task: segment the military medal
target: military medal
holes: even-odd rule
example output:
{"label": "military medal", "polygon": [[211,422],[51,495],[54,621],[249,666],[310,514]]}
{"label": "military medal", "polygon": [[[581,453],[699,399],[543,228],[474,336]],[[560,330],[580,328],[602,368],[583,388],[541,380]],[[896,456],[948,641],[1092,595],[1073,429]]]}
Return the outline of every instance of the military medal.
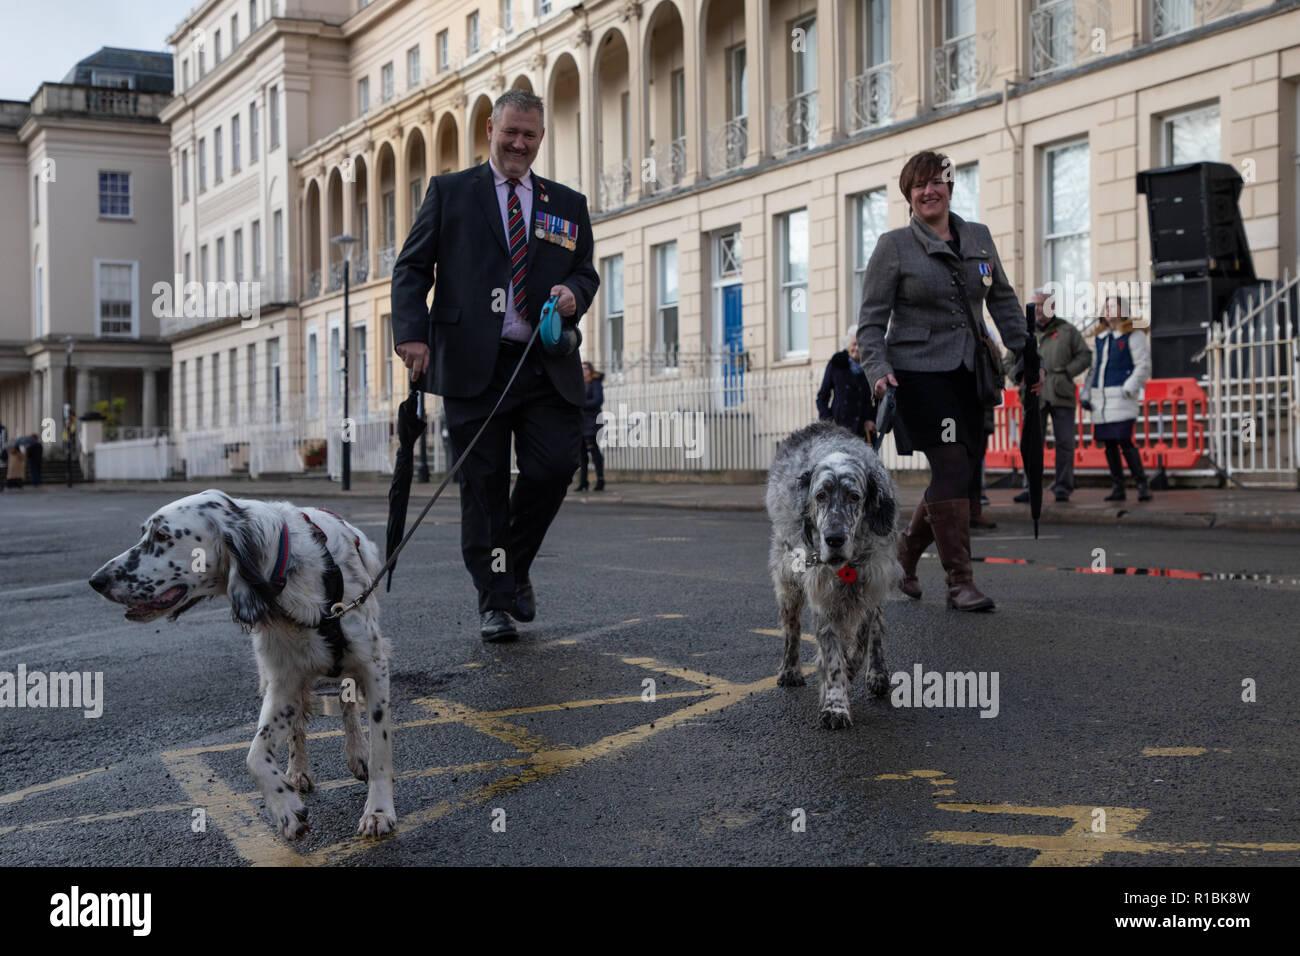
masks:
{"label": "military medal", "polygon": [[981,262],[979,265],[979,270],[981,274],[983,283],[985,287],[990,287],[992,284],[992,271],[990,263]]}

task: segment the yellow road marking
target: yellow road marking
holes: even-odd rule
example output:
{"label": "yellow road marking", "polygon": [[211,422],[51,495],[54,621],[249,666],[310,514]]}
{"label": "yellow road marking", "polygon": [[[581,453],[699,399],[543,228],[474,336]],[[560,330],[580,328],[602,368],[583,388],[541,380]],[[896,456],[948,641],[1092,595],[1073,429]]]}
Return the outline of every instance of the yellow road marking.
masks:
{"label": "yellow road marking", "polygon": [[186,804],[170,804],[158,806],[95,814],[90,814],[46,820],[25,824],[0,827],[0,836],[13,832],[26,832],[37,831],[64,824],[79,824],[105,822],[133,817],[149,813],[188,811],[193,808]]}
{"label": "yellow road marking", "polygon": [[110,769],[110,765],[85,771],[45,783],[32,786],[0,796],[0,805],[16,804],[29,796],[45,792],[75,783],[93,775],[98,774]]}
{"label": "yellow road marking", "polygon": [[[752,633],[754,633],[766,636],[784,637],[784,632],[777,629],[752,629]],[[810,634],[801,632],[801,640],[816,644],[816,640],[815,636]]]}

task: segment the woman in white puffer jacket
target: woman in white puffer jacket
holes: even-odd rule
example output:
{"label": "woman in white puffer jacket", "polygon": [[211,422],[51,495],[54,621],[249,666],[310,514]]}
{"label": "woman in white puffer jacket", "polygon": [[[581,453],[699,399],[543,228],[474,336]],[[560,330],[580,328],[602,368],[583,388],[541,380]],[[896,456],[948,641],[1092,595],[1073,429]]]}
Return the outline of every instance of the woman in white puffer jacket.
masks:
{"label": "woman in white puffer jacket", "polygon": [[1149,501],[1152,497],[1138,449],[1133,442],[1133,432],[1136,419],[1140,413],[1143,389],[1151,374],[1151,362],[1145,331],[1134,329],[1132,321],[1123,319],[1123,302],[1113,297],[1107,299],[1101,320],[1093,331],[1096,336],[1093,365],[1080,392],[1080,406],[1091,412],[1095,441],[1104,442],[1106,458],[1113,482],[1111,491],[1104,501],[1122,501],[1126,498],[1121,457],[1127,462],[1135,480],[1140,501]]}

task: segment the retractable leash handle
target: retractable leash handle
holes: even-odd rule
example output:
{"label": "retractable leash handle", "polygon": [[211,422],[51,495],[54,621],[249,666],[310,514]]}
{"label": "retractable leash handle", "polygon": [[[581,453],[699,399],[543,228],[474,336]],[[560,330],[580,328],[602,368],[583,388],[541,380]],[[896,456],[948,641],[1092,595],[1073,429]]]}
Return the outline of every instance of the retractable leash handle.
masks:
{"label": "retractable leash handle", "polygon": [[[539,339],[543,324],[539,321],[526,345],[525,349],[493,408],[473,438],[448,470],[443,479],[397,547],[372,581],[356,598],[349,602],[335,602],[326,614],[322,615],[322,620],[337,619],[361,606],[381,582],[443,491],[458,471],[495,415],[522,368],[533,343]],[[552,297],[543,308],[544,315],[548,307],[553,309],[557,297]],[[554,313],[558,323],[558,312]]]}
{"label": "retractable leash handle", "polygon": [[581,337],[576,328],[564,327],[562,316],[558,310],[558,296],[554,295],[546,300],[540,312],[538,325],[543,350],[548,356],[559,357],[566,356],[576,351],[581,342]]}

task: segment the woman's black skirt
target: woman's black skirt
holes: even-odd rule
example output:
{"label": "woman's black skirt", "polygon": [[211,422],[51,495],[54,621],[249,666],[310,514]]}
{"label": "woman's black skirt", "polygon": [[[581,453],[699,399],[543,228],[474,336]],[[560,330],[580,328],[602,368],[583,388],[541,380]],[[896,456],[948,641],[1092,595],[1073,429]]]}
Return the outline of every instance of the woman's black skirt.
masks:
{"label": "woman's black skirt", "polygon": [[911,371],[896,369],[894,373],[899,383],[896,393],[897,409],[912,445],[920,451],[954,442],[964,445],[972,457],[978,457],[984,449],[985,437],[984,422],[985,410],[977,395],[974,373],[961,365],[954,369],[942,372]]}

